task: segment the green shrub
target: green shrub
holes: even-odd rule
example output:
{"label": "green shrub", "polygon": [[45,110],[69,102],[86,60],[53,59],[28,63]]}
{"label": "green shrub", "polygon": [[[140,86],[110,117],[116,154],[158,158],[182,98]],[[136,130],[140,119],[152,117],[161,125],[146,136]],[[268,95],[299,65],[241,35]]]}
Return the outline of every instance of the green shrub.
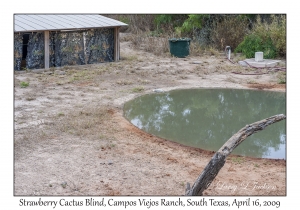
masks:
{"label": "green shrub", "polygon": [[238,45],[234,52],[240,52],[248,58],[252,58],[255,56],[255,52],[260,52],[260,51],[264,53],[264,58],[268,59],[270,58],[274,58],[277,56],[277,52],[276,48],[273,43],[269,36],[265,42],[262,38],[255,34],[251,34],[247,36],[246,36],[243,42]]}
{"label": "green shrub", "polygon": [[278,56],[286,56],[286,19],[285,15],[271,15],[271,23],[266,23],[268,21],[262,22],[260,16],[257,16],[257,21],[252,30],[250,34],[246,36],[242,42],[237,47],[234,52],[241,52],[248,58],[254,57],[256,51],[262,51],[264,54],[264,58],[274,58]]}
{"label": "green shrub", "polygon": [[181,26],[183,23],[188,17],[188,15],[184,14],[161,14],[159,15],[155,15],[155,17],[154,21],[157,27],[166,26],[166,25],[170,25],[174,28],[175,27]]}
{"label": "green shrub", "polygon": [[206,14],[189,14],[187,19],[183,22],[181,26],[176,28],[176,32],[180,34],[186,35],[193,32],[194,29],[201,29],[203,25],[204,19],[205,18],[210,16]]}
{"label": "green shrub", "polygon": [[21,88],[25,88],[29,86],[29,82],[25,82],[23,80],[20,84]]}
{"label": "green shrub", "polygon": [[173,18],[174,15],[170,14],[159,14],[161,15],[156,15],[154,21],[155,23],[158,27],[164,24],[167,24],[171,22]]}

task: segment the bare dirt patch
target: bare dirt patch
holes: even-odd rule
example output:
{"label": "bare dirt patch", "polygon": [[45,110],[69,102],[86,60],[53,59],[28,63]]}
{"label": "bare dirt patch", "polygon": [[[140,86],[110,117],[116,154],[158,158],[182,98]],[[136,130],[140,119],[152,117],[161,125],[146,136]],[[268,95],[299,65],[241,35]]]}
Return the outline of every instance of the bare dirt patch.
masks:
{"label": "bare dirt patch", "polygon": [[282,90],[281,89],[285,90],[286,89],[286,85],[284,84],[250,84],[247,86],[251,88],[262,89],[278,89]]}
{"label": "bare dirt patch", "polygon": [[[249,88],[285,91],[284,85],[279,85],[276,73],[260,75],[239,75],[230,73],[242,68],[229,62],[222,56],[203,55],[199,57],[175,58],[168,56],[156,56],[150,53],[132,48],[131,42],[123,41],[121,45],[121,58],[119,62],[60,68],[59,72],[52,69],[46,72],[24,72],[15,74],[15,94],[14,179],[14,195],[183,195],[187,181],[193,184],[214,153],[180,145],[176,143],[155,137],[140,130],[123,118],[123,103],[142,94],[152,93],[154,89],[161,89],[165,91],[182,88]],[[204,195],[286,195],[286,160],[258,159],[231,155],[225,165],[209,188],[205,191]],[[21,87],[20,82],[29,82],[28,87]]]}

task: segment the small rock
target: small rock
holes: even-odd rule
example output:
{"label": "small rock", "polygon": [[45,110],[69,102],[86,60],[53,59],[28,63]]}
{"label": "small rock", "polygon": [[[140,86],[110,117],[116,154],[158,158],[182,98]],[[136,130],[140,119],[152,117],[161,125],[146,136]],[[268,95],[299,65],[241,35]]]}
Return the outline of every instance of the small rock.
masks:
{"label": "small rock", "polygon": [[64,181],[64,182],[61,183],[61,186],[64,188],[66,188],[67,184],[68,183]]}
{"label": "small rock", "polygon": [[243,66],[248,66],[248,64],[247,63],[243,61],[239,61],[238,63]]}
{"label": "small rock", "polygon": [[46,75],[52,75],[54,73],[50,71],[48,71],[43,73]]}
{"label": "small rock", "polygon": [[108,165],[112,165],[114,163],[112,161],[108,161]]}
{"label": "small rock", "polygon": [[165,73],[165,70],[163,69],[159,69],[157,72],[161,74]]}
{"label": "small rock", "polygon": [[154,89],[153,92],[165,92],[161,89]]}
{"label": "small rock", "polygon": [[198,61],[193,61],[192,64],[202,64],[204,62]]}
{"label": "small rock", "polygon": [[176,75],[176,71],[175,70],[170,70],[172,71],[168,71],[171,73],[169,74]]}
{"label": "small rock", "polygon": [[64,71],[57,70],[56,69],[55,74],[61,75],[65,75],[67,73]]}

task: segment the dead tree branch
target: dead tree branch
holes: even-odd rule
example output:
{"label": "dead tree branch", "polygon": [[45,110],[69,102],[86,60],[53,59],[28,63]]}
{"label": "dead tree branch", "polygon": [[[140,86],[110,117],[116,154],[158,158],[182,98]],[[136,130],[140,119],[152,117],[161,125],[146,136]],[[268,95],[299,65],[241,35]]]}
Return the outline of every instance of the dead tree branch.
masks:
{"label": "dead tree branch", "polygon": [[197,179],[191,189],[189,183],[187,184],[186,195],[202,195],[203,191],[208,188],[210,184],[224,165],[226,161],[227,156],[242,142],[249,136],[264,129],[268,126],[272,124],[280,121],[286,119],[286,116],[282,114],[279,114],[245,126],[241,129],[228,140],[214,155],[203,171]]}

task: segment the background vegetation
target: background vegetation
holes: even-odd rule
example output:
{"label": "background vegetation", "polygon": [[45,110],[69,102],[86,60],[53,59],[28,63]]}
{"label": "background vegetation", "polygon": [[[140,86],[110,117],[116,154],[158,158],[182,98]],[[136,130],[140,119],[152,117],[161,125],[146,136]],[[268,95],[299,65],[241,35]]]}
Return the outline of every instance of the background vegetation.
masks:
{"label": "background vegetation", "polygon": [[123,32],[130,32],[131,36],[129,38],[135,46],[158,55],[161,55],[169,52],[168,38],[172,38],[187,37],[192,38],[190,49],[190,54],[195,55],[199,54],[205,51],[222,51],[229,45],[234,52],[244,54],[247,58],[254,57],[255,52],[263,50],[265,58],[285,57],[286,53],[286,15],[282,14],[271,15],[271,14],[189,14],[143,14],[137,15],[129,14],[119,15],[106,15],[106,16],[119,20],[128,24],[128,27],[122,28]]}

